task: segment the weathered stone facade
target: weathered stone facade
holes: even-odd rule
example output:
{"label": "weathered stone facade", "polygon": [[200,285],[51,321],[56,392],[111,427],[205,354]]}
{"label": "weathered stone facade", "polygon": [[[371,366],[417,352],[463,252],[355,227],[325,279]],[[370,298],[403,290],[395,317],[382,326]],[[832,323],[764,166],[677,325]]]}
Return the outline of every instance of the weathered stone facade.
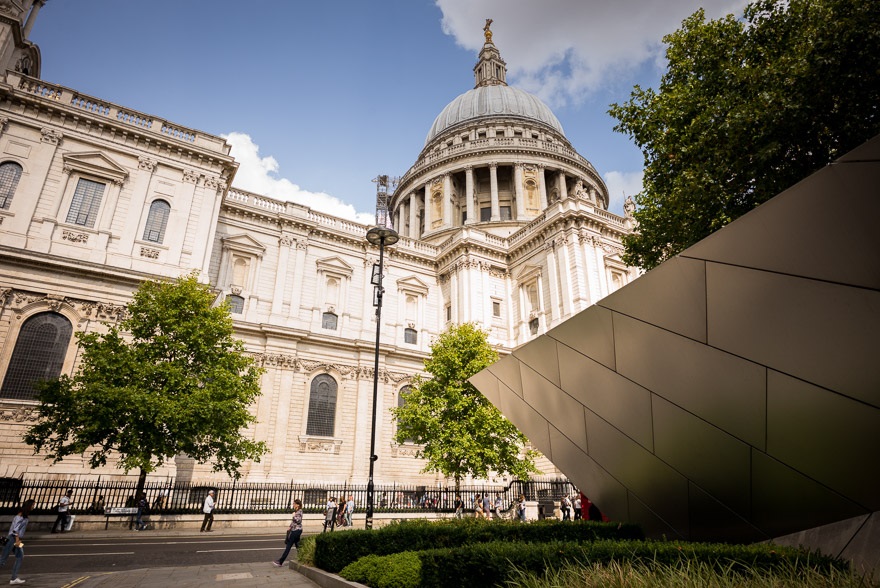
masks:
{"label": "weathered stone facade", "polygon": [[[0,372],[0,477],[93,475],[84,462],[73,458],[52,466],[22,443],[21,434],[33,419],[34,400],[12,393],[8,378],[23,326],[32,318],[50,316],[76,331],[100,331],[120,317],[131,294],[143,279],[176,276],[194,271],[232,305],[236,333],[265,368],[262,395],[253,408],[258,422],[247,434],[268,443],[272,453],[243,470],[246,481],[314,481],[362,483],[367,482],[376,329],[371,271],[379,252],[364,239],[368,227],[301,206],[233,188],[237,166],[224,140],[43,81],[13,67],[23,54],[40,53],[24,37],[39,2],[25,5],[20,16],[0,21],[4,77],[0,87]],[[491,113],[441,114],[414,166],[405,174],[392,198],[390,218],[402,239],[386,251],[379,376],[376,481],[436,485],[438,476],[422,474],[416,446],[393,443],[394,424],[389,411],[428,355],[432,339],[453,322],[476,321],[489,330],[492,342],[503,354],[532,339],[628,282],[635,274],[620,261],[621,239],[631,228],[629,220],[607,212],[608,192],[596,170],[570,146],[553,114],[536,98],[506,85],[501,57],[488,37],[478,65],[478,90],[490,88],[504,107]],[[335,403],[320,434],[310,433],[311,401],[318,383],[335,389]],[[181,455],[157,473],[185,479],[208,479],[210,470]],[[78,360],[74,337],[69,338],[55,373],[72,373]],[[540,467],[550,475],[556,471],[547,461]],[[106,467],[103,476],[119,473]]]}

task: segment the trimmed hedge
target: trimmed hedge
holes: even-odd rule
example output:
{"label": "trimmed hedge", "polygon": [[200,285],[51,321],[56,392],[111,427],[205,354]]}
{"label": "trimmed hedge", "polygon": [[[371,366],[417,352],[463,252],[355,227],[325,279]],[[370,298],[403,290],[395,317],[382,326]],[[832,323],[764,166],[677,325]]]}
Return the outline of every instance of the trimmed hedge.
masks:
{"label": "trimmed hedge", "polygon": [[474,519],[455,519],[446,521],[408,521],[392,524],[377,530],[353,530],[342,533],[324,533],[316,537],[314,563],[317,567],[336,574],[348,565],[367,555],[387,555],[408,551],[453,547],[496,541],[527,543],[541,543],[556,541],[575,543],[609,539],[643,539],[643,534],[638,525],[587,521],[564,522],[549,520],[524,523],[513,521],[486,521]]}
{"label": "trimmed hedge", "polygon": [[341,572],[344,578],[365,584],[374,588],[418,588],[421,584],[421,566],[419,555],[414,552],[404,552],[385,556],[368,555],[345,567]]}
{"label": "trimmed hedge", "polygon": [[[797,549],[766,544],[756,545],[739,545],[673,542],[599,540],[592,543],[575,544],[560,542],[529,544],[501,542],[482,543],[455,548],[427,550],[405,556],[405,571],[394,570],[398,556],[372,557],[360,567],[360,561],[345,568],[341,573],[344,578],[365,583],[375,588],[414,588],[420,586],[431,588],[463,588],[502,585],[516,574],[515,569],[540,575],[550,568],[560,568],[563,564],[584,565],[629,561],[652,565],[685,565],[689,562],[702,562],[726,573],[789,568],[804,569],[808,567],[826,573],[832,570],[846,571],[850,565],[846,562]],[[418,557],[419,570],[413,568],[413,555]],[[387,583],[386,578],[394,578],[396,583]]]}

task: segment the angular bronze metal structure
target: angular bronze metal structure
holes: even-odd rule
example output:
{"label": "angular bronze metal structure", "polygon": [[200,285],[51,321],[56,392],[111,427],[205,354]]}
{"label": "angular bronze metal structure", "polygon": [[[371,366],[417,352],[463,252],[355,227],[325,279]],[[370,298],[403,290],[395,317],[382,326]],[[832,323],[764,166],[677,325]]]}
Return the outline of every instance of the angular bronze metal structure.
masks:
{"label": "angular bronze metal structure", "polygon": [[875,138],[473,377],[471,381],[612,519],[639,522],[649,535],[696,540],[750,542],[782,537],[852,559],[865,569],[877,568],[880,555],[880,240],[880,137]]}

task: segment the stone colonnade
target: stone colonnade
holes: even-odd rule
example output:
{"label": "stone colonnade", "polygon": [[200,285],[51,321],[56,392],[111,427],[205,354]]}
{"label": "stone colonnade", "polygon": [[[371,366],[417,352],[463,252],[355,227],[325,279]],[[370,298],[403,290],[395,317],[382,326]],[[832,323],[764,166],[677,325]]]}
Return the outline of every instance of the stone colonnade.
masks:
{"label": "stone colonnade", "polygon": [[504,165],[492,162],[484,165],[467,165],[460,169],[431,177],[417,183],[408,191],[408,195],[398,200],[393,215],[394,228],[400,235],[415,239],[436,230],[484,222],[527,221],[536,217],[547,208],[550,203],[572,197],[599,202],[598,191],[592,182],[561,169],[548,169],[544,166],[519,162]]}

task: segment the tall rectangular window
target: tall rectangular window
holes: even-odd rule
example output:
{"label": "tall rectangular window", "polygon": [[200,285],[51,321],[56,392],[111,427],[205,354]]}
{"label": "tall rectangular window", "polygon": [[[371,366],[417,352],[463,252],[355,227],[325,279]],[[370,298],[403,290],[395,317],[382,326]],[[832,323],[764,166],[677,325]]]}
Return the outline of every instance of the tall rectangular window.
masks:
{"label": "tall rectangular window", "polygon": [[80,178],[78,182],[67,218],[66,222],[91,228],[95,225],[104,190],[106,185],[102,183]]}
{"label": "tall rectangular window", "polygon": [[491,207],[481,207],[480,210],[480,222],[486,222],[491,220]]}

